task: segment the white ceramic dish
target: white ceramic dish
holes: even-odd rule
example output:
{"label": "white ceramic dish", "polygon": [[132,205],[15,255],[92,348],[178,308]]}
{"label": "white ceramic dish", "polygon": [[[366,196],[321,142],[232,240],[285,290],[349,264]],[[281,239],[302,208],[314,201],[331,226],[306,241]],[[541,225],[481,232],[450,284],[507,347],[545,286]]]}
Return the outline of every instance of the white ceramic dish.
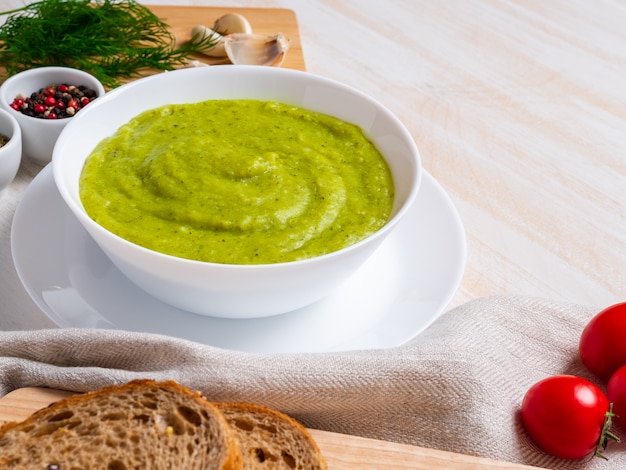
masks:
{"label": "white ceramic dish", "polygon": [[[351,87],[330,79],[305,72],[274,67],[234,66],[226,67],[203,67],[183,69],[142,78],[115,89],[96,101],[78,114],[59,136],[53,152],[53,174],[59,192],[74,215],[116,266],[133,282],[151,295],[175,307],[201,314],[229,318],[249,318],[275,315],[308,305],[329,295],[362,265],[408,211],[418,191],[422,172],[420,156],[412,136],[398,118],[378,101]],[[371,235],[348,247],[323,255],[291,262],[260,264],[224,264],[198,261],[162,254],[130,242],[110,232],[87,215],[80,199],[79,181],[85,160],[101,140],[111,135],[121,126],[144,111],[169,104],[195,103],[201,100],[248,99],[280,102],[333,116],[359,126],[382,154],[389,166],[394,181],[394,203],[388,222]],[[242,152],[257,151],[249,147]]]}
{"label": "white ceramic dish", "polygon": [[42,119],[25,115],[12,109],[10,105],[14,98],[21,93],[28,95],[52,84],[65,84],[78,86],[83,85],[96,91],[99,98],[105,94],[105,90],[102,84],[93,76],[81,70],[65,67],[56,67],[51,66],[31,69],[21,72],[10,77],[0,85],[0,107],[15,116],[21,128],[23,136],[23,154],[38,164],[44,165],[50,162],[55,142],[66,125],[70,123],[73,118],[69,118],[54,120]]}
{"label": "white ceramic dish", "polygon": [[0,133],[10,139],[4,146],[0,147],[0,196],[11,182],[13,181],[19,169],[22,155],[22,137],[20,128],[18,122],[12,114],[0,108]]}
{"label": "white ceramic dish", "polygon": [[61,327],[113,328],[169,335],[223,348],[260,353],[319,352],[387,348],[403,344],[421,332],[437,318],[458,288],[465,267],[466,245],[462,221],[444,189],[426,172],[416,202],[403,221],[359,271],[332,296],[300,310],[273,317],[239,320],[208,317],[180,311],[149,296],[131,283],[115,268],[69,211],[58,193],[48,165],[35,179],[26,191],[16,211],[12,228],[12,253],[17,272],[25,288],[34,301],[53,322]]}

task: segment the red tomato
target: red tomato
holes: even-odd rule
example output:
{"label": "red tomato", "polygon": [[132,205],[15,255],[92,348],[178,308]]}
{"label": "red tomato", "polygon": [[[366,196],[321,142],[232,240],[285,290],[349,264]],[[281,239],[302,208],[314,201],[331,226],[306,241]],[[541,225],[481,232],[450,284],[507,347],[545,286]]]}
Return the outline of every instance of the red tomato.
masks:
{"label": "red tomato", "polygon": [[569,375],[560,375],[547,378],[537,383],[530,388],[524,397],[521,408],[521,417],[526,430],[539,447],[549,454],[566,459],[577,459],[587,456],[595,451],[602,436],[606,413],[609,409],[609,401],[602,391],[594,384],[585,379]]}
{"label": "red tomato", "polygon": [[607,395],[609,402],[613,404],[613,408],[612,410],[615,415],[613,419],[618,426],[625,430],[626,430],[626,366],[621,366],[611,377],[607,386]]}
{"label": "red tomato", "polygon": [[603,310],[591,319],[584,329],[580,338],[579,349],[582,361],[589,370],[603,380],[607,381],[616,370],[626,364],[626,328],[626,303],[619,303]]}

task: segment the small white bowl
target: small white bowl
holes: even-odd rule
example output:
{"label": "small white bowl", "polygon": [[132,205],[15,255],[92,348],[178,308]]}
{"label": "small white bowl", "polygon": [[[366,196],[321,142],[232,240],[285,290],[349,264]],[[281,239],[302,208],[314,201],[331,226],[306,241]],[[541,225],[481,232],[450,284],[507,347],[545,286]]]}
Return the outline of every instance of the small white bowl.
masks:
{"label": "small white bowl", "polygon": [[[65,202],[79,221],[117,267],[135,284],[161,301],[191,312],[229,318],[253,318],[288,312],[310,304],[330,294],[362,265],[385,238],[397,225],[414,201],[420,184],[422,172],[418,150],[410,134],[400,121],[379,102],[352,88],[332,80],[304,72],[280,68],[230,65],[184,69],[160,74],[123,85],[97,100],[76,116],[60,135],[53,153],[53,170],[55,182]],[[189,260],[159,253],[131,243],[105,229],[89,217],[82,206],[79,193],[79,178],[86,158],[102,139],[112,134],[122,125],[145,110],[173,103],[191,103],[211,99],[250,99],[278,101],[334,116],[360,126],[379,149],[389,164],[395,184],[395,199],[391,218],[382,229],[359,243],[332,253],[301,261],[256,265],[232,265]]]}
{"label": "small white bowl", "polygon": [[4,110],[0,109],[0,133],[10,139],[4,146],[0,147],[0,196],[15,177],[18,171],[20,165],[22,153],[22,140],[21,131],[18,122],[12,114]]}
{"label": "small white bowl", "polygon": [[80,70],[66,67],[41,67],[23,71],[8,78],[0,87],[0,107],[15,116],[21,128],[23,137],[23,154],[38,164],[45,165],[51,161],[53,148],[58,137],[62,130],[73,118],[50,120],[28,116],[11,108],[10,105],[17,96],[21,93],[28,95],[52,84],[65,84],[78,86],[83,85],[96,91],[99,98],[105,94],[105,90],[102,84],[95,77],[88,73]]}

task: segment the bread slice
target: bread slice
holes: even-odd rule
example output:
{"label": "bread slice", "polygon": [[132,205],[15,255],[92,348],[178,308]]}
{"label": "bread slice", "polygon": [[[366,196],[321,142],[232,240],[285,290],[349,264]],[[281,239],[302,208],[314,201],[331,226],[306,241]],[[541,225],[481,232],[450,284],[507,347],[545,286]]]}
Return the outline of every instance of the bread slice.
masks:
{"label": "bread slice", "polygon": [[279,469],[294,470],[327,470],[327,465],[315,441],[306,429],[299,422],[280,412],[262,406],[245,403],[215,403],[238,436],[243,460],[243,469],[248,470],[264,469],[269,470]]}
{"label": "bread slice", "polygon": [[124,385],[107,387],[97,391],[69,397],[35,413],[20,423],[7,423],[0,430],[0,469],[81,470],[85,469],[120,470],[143,469],[159,470],[163,469],[200,470],[216,469],[230,470],[241,469],[241,456],[235,435],[220,412],[202,396],[172,381],[158,382],[147,380],[137,380]]}

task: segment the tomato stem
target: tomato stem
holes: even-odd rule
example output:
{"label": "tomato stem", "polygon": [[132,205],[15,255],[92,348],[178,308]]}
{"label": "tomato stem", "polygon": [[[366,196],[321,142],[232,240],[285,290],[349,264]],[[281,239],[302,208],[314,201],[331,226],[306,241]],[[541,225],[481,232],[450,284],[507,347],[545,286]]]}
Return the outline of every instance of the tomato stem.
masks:
{"label": "tomato stem", "polygon": [[613,407],[613,402],[609,406],[609,410],[605,414],[605,416],[602,430],[600,438],[593,456],[606,460],[609,460],[601,452],[607,448],[609,439],[613,440],[617,442],[621,442],[620,438],[611,431],[612,423],[612,418],[616,416],[612,411]]}

